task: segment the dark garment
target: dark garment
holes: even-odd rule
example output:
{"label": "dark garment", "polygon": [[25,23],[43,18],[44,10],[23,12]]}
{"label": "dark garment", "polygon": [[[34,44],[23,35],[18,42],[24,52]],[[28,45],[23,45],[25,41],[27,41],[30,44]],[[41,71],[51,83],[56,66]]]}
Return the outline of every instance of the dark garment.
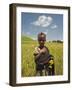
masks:
{"label": "dark garment", "polygon": [[53,63],[52,68],[51,70],[49,67],[49,62],[50,60],[54,60],[54,59],[53,55],[50,54],[48,49],[45,45],[43,48],[39,47],[37,47],[41,49],[45,48],[45,53],[39,53],[39,54],[35,56],[36,70],[37,71],[41,71],[41,74],[39,75],[42,75],[42,70],[46,70],[47,71],[47,75],[54,75],[55,74],[54,65]]}
{"label": "dark garment", "polygon": [[[49,51],[47,47],[45,45],[42,49],[44,48],[45,48],[45,53],[41,53],[36,56],[35,60],[37,64],[43,64],[47,61],[48,62],[49,55]],[[40,50],[41,48],[39,46]]]}
{"label": "dark garment", "polygon": [[36,68],[37,72],[39,69],[40,71],[44,69],[44,65],[42,64],[36,64]]}
{"label": "dark garment", "polygon": [[49,64],[45,64],[45,70],[47,71],[47,75],[55,75],[55,65],[53,63],[52,68],[49,68]]}

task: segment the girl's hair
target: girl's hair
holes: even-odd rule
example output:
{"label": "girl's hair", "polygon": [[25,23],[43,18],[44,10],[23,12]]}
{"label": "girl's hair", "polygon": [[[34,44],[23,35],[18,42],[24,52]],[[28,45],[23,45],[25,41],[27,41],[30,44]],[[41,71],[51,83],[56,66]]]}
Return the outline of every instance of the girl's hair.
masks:
{"label": "girl's hair", "polygon": [[46,34],[45,34],[42,32],[38,34],[38,41],[42,41],[40,40],[46,41]]}

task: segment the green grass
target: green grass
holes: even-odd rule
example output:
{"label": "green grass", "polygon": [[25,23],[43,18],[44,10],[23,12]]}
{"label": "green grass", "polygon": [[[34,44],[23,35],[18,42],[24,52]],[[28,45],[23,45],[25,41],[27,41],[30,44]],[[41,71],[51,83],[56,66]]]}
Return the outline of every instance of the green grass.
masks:
{"label": "green grass", "polygon": [[32,39],[26,36],[22,36],[21,39],[23,41],[21,41],[23,45],[24,41],[26,41],[24,42],[28,41],[26,42],[33,41]]}
{"label": "green grass", "polygon": [[[38,42],[26,37],[22,37],[21,50],[21,59],[22,57],[21,62],[21,68],[22,74],[21,72],[22,77],[29,76],[35,76],[36,71],[35,68],[34,56],[33,55],[35,47],[38,46]],[[48,48],[50,52],[54,57],[55,65],[55,75],[62,75],[63,73],[63,43],[55,43],[49,42],[51,43],[47,42],[45,43],[47,44],[45,44]]]}

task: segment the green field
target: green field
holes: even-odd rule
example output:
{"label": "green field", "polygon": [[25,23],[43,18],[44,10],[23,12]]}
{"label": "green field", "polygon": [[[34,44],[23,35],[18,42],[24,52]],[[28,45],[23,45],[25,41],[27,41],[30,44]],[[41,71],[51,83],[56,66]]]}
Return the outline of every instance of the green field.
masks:
{"label": "green field", "polygon": [[[21,76],[24,77],[31,76],[35,76],[36,74],[35,66],[34,57],[33,55],[35,47],[38,46],[38,42],[33,40],[30,38],[23,36],[22,35],[21,44]],[[63,73],[63,43],[51,42],[46,42],[45,44],[48,48],[50,52],[54,57],[55,65],[55,75],[62,75]]]}

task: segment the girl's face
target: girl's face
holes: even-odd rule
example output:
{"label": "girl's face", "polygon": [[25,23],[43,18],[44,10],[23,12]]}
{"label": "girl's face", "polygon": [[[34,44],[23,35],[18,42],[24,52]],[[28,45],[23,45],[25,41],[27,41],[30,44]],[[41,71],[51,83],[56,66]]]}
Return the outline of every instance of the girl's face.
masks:
{"label": "girl's face", "polygon": [[45,40],[40,40],[38,41],[40,46],[44,46],[45,42]]}

